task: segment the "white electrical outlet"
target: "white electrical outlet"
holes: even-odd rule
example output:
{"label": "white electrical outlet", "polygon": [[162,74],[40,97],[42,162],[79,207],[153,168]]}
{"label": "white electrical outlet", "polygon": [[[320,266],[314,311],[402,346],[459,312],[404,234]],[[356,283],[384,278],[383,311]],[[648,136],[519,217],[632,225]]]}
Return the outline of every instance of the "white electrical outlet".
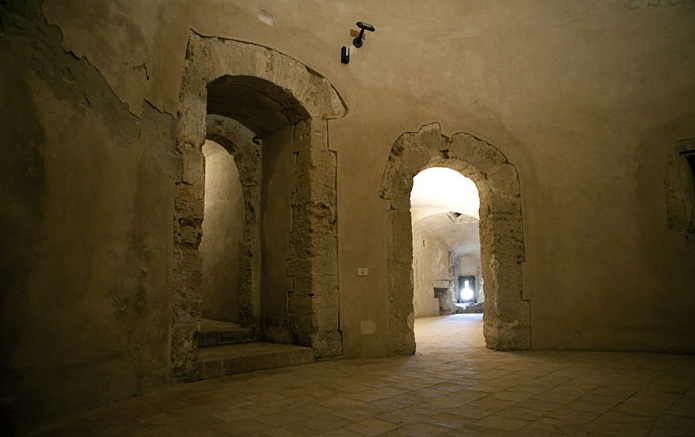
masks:
{"label": "white electrical outlet", "polygon": [[369,269],[365,267],[361,268],[357,268],[357,276],[365,276],[369,275]]}

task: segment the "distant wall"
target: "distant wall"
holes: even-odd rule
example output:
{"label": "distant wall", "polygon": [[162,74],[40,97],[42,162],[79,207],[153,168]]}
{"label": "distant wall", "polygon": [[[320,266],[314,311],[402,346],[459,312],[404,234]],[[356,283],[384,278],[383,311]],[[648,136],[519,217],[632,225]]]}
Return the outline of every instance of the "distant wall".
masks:
{"label": "distant wall", "polygon": [[421,230],[415,223],[413,229],[413,263],[414,297],[413,301],[415,318],[436,316],[440,315],[439,302],[434,293],[435,281],[440,280],[449,281],[449,248],[445,242]]}

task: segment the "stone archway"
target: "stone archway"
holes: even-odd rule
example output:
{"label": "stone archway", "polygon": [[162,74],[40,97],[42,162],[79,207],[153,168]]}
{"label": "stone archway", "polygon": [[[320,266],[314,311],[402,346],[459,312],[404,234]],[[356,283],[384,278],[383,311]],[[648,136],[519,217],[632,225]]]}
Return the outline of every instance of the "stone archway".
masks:
{"label": "stone archway", "polygon": [[522,291],[521,264],[524,260],[524,243],[519,182],[516,169],[497,148],[466,133],[458,133],[449,138],[441,134],[439,125],[434,123],[422,127],[418,132],[403,133],[394,143],[382,179],[380,197],[390,201],[390,209],[387,214],[389,320],[389,352],[395,354],[410,354],[415,352],[412,269],[412,241],[410,199],[414,176],[422,170],[431,167],[447,167],[458,171],[475,182],[480,195],[480,230],[482,267],[486,293],[484,308],[484,334],[487,347],[496,350],[523,350],[531,347],[529,301],[523,298]]}
{"label": "stone archway", "polygon": [[261,226],[260,220],[261,204],[262,163],[260,158],[261,152],[261,145],[253,142],[253,133],[237,121],[220,115],[210,114],[206,118],[206,139],[214,141],[219,144],[232,155],[239,173],[239,181],[242,189],[244,208],[244,224],[238,250],[238,282],[231,285],[235,287],[233,298],[238,312],[237,316],[241,326],[259,332],[260,316],[261,285],[260,281],[261,269],[261,242],[260,238]]}
{"label": "stone archway", "polygon": [[[282,219],[285,227],[282,241],[272,242],[286,249],[280,265],[273,266],[282,280],[275,288],[283,293],[286,318],[278,323],[289,330],[289,342],[312,347],[317,358],[342,355],[342,336],[339,330],[339,308],[337,284],[336,153],[329,149],[327,121],[345,116],[346,109],[338,93],[326,79],[296,60],[266,47],[215,37],[207,37],[190,32],[181,87],[176,136],[182,166],[175,197],[172,345],[171,355],[174,378],[181,380],[197,379],[200,373],[197,352],[197,335],[200,329],[201,311],[201,257],[198,249],[202,230],[205,168],[201,148],[207,136],[224,142],[223,126],[211,120],[209,115],[232,118],[255,132],[261,140],[282,136],[282,149],[290,156],[292,181],[284,186],[289,190]],[[248,307],[249,324],[260,313],[253,289],[259,285],[251,280],[246,295],[251,296],[244,304]],[[251,271],[258,265],[248,264]]]}

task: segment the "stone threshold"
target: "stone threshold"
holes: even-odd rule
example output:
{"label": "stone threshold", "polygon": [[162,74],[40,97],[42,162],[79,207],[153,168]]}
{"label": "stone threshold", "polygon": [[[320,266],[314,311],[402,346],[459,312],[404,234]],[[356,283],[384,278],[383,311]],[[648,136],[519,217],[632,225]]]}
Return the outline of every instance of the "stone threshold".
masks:
{"label": "stone threshold", "polygon": [[315,362],[312,348],[292,345],[260,342],[245,343],[226,345],[199,349],[198,354],[202,368],[201,379],[208,379],[248,372],[283,367],[300,365]]}

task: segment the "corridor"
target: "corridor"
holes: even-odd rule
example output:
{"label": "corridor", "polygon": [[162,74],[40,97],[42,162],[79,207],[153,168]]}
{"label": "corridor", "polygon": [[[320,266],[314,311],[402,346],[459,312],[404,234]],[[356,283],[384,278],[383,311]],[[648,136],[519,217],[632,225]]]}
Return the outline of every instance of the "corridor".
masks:
{"label": "corridor", "polygon": [[47,435],[114,436],[304,436],[311,435],[344,436],[407,435],[411,436],[462,435],[498,436],[505,435],[544,436],[576,435],[619,436],[658,436],[695,435],[695,356],[642,353],[578,352],[494,352],[483,347],[481,315],[456,315],[416,320],[417,353],[410,357],[352,360],[329,360],[301,366],[250,373],[181,385],[149,395],[115,404],[64,424]]}

